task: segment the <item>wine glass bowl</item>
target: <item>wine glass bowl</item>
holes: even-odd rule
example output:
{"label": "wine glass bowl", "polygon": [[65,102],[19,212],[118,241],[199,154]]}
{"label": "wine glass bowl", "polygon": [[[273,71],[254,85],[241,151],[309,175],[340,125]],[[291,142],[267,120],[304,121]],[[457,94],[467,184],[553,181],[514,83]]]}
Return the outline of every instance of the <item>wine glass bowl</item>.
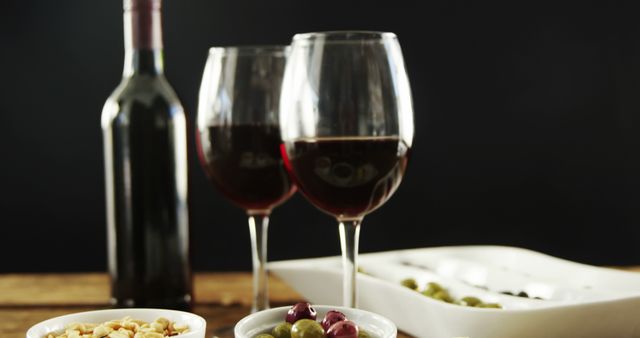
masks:
{"label": "wine glass bowl", "polygon": [[393,193],[399,184],[405,169],[413,137],[413,115],[409,85],[397,39],[393,33],[356,31],[299,34],[294,37],[288,66],[285,75],[281,104],[281,127],[287,164],[304,195],[310,199],[316,207],[340,219],[360,218],[383,204]]}
{"label": "wine glass bowl", "polygon": [[211,47],[201,86],[197,123],[198,131],[196,138],[199,158],[203,167],[211,181],[225,197],[238,206],[253,213],[267,212],[283,202],[296,190],[284,168],[279,149],[281,141],[278,119],[278,100],[286,58],[286,46],[264,46],[262,47]]}
{"label": "wine glass bowl", "polygon": [[364,216],[381,206],[397,189],[405,171],[413,138],[413,112],[410,88],[398,40],[393,33],[360,31],[337,31],[294,35],[283,82],[280,106],[280,125],[283,142],[282,151],[286,166],[303,195],[317,208],[335,217],[339,222],[344,267],[344,306],[354,307],[356,303],[355,277],[360,225]]}

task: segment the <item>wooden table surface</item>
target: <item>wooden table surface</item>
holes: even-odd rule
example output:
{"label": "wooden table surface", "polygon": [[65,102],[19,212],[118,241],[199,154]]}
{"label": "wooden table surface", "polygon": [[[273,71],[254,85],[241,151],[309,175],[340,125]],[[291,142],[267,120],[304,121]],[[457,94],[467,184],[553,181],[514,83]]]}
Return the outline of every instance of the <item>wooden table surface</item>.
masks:
{"label": "wooden table surface", "polygon": [[[24,338],[26,330],[34,324],[49,318],[69,313],[99,309],[108,307],[109,292],[108,277],[105,273],[87,273],[83,274],[0,274],[0,338]],[[232,326],[240,319],[249,313],[251,300],[251,279],[249,273],[241,272],[232,273],[199,273],[195,275],[194,294],[197,301],[194,312],[204,317],[207,321],[207,338],[211,337],[216,329]],[[292,304],[303,299],[300,295],[278,279],[271,277],[270,286],[270,298],[273,306],[283,306]],[[640,272],[640,266],[619,268],[624,270]],[[409,338],[410,336],[400,333],[398,338]],[[226,338],[231,336],[220,336]]]}
{"label": "wooden table surface", "polygon": [[[103,273],[89,273],[85,274],[0,274],[0,338],[24,338],[26,330],[34,324],[46,319],[65,314],[104,308],[108,307],[109,293],[108,276]],[[216,329],[232,326],[240,319],[249,313],[251,300],[251,279],[249,273],[240,272],[236,273],[199,273],[195,275],[194,286],[194,294],[196,301],[194,312],[207,319],[207,338],[211,337]],[[270,297],[272,306],[282,306],[289,305],[304,299],[281,281],[273,277],[270,281]],[[408,335],[400,334],[399,338],[408,338]]]}

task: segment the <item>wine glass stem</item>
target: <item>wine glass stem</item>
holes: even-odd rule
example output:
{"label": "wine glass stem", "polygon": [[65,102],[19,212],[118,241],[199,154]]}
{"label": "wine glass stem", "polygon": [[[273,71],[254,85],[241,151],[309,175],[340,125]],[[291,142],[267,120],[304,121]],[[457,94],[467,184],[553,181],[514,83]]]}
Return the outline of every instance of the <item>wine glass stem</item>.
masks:
{"label": "wine glass stem", "polygon": [[252,312],[268,309],[269,305],[268,296],[268,278],[266,269],[267,253],[267,238],[269,218],[269,214],[250,214],[248,219],[250,231],[252,251],[253,283],[253,293]]}
{"label": "wine glass stem", "polygon": [[355,220],[344,220],[339,222],[339,229],[341,245],[343,269],[343,306],[353,308],[357,307],[357,293],[356,284],[357,264],[358,248],[361,219]]}

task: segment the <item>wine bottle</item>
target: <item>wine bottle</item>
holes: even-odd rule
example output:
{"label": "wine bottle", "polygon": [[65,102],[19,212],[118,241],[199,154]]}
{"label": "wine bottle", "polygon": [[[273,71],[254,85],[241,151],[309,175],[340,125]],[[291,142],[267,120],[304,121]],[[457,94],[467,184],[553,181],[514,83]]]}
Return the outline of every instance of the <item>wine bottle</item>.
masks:
{"label": "wine bottle", "polygon": [[156,307],[188,310],[191,306],[192,280],[190,265],[187,165],[187,129],[184,111],[174,91],[164,76],[161,28],[161,0],[124,0],[125,61],[122,81],[105,103],[101,120],[103,135],[106,184],[108,256],[113,306],[119,307]]}

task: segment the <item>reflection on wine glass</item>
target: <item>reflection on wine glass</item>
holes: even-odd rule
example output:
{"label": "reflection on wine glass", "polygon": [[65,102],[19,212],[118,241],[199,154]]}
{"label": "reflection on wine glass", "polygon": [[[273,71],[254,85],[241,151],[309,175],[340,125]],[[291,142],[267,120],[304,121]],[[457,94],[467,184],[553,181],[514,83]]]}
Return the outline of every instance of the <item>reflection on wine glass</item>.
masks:
{"label": "reflection on wine glass", "polygon": [[284,78],[280,106],[280,124],[283,141],[281,150],[287,167],[304,196],[319,209],[335,217],[339,222],[344,274],[343,302],[346,307],[357,306],[356,277],[359,230],[364,216],[381,206],[395,192],[404,174],[413,137],[413,112],[410,88],[399,43],[395,35],[391,33],[356,31],[331,32],[299,34],[294,36]]}
{"label": "reflection on wine glass", "polygon": [[197,146],[201,164],[215,187],[229,200],[248,212],[252,249],[254,294],[252,308],[253,312],[268,308],[267,277],[265,267],[267,255],[267,236],[268,220],[272,209],[284,202],[294,193],[295,187],[285,170],[280,152],[281,139],[278,118],[280,90],[286,59],[286,46],[270,46],[266,47],[239,47],[211,48],[206,65],[200,90],[197,124]]}

